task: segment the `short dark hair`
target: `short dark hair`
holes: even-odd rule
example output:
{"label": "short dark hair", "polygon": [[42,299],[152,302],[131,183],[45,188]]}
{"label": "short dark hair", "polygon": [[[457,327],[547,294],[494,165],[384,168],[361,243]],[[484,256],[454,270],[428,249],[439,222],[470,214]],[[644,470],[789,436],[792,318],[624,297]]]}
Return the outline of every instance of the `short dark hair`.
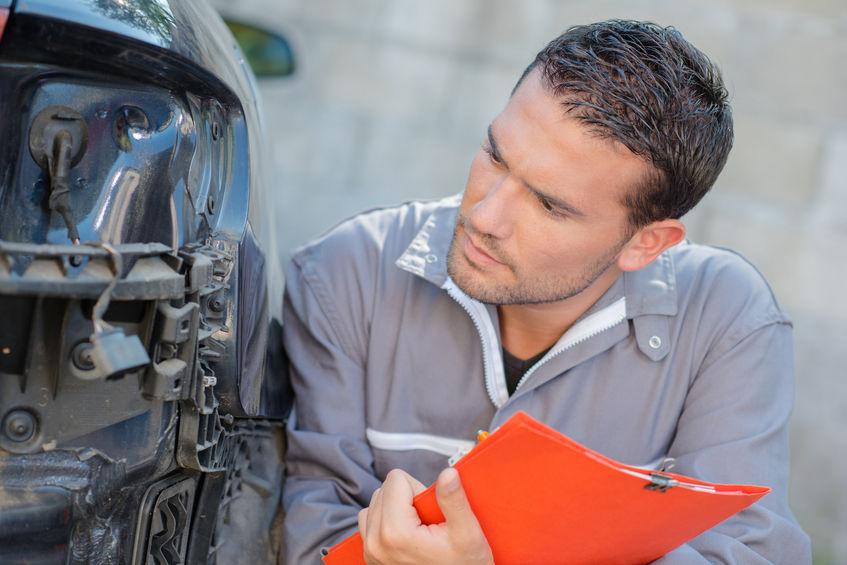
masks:
{"label": "short dark hair", "polygon": [[540,68],[543,80],[570,113],[599,135],[619,141],[652,164],[655,174],[629,192],[624,203],[628,208],[630,224],[636,228],[661,219],[680,217],[696,205],[712,186],[725,163],[733,142],[732,112],[719,70],[704,54],[692,45],[673,27],[662,27],[653,23],[624,20],[608,21],[572,27],[547,45],[525,71],[517,85],[535,68]]}

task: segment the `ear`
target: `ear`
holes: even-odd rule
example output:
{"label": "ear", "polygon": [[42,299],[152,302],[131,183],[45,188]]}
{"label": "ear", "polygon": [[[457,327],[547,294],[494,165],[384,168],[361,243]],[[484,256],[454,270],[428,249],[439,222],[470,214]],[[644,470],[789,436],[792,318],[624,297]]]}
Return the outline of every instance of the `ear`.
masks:
{"label": "ear", "polygon": [[686,231],[683,223],[675,218],[653,222],[640,228],[627,244],[617,258],[617,266],[624,271],[635,271],[648,265],[665,250],[681,241],[685,236]]}

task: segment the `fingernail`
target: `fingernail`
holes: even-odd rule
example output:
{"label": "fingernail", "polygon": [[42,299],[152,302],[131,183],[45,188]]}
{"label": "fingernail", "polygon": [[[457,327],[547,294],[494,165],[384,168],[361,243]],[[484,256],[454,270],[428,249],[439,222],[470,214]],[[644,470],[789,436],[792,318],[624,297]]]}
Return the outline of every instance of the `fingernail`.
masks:
{"label": "fingernail", "polygon": [[451,492],[455,491],[459,489],[461,484],[458,472],[452,468],[448,468],[442,471],[444,478],[444,487],[446,491]]}

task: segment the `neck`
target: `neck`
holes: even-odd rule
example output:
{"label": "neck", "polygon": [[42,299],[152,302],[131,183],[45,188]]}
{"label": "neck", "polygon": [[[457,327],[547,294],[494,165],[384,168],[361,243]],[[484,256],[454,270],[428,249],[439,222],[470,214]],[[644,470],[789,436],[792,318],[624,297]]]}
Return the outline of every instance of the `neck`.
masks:
{"label": "neck", "polygon": [[564,300],[550,303],[538,304],[498,305],[498,312],[502,346],[513,355],[521,359],[527,359],[551,347],[573,324],[581,316],[607,291],[620,275],[620,271],[616,269],[609,269],[599,278],[578,294]]}

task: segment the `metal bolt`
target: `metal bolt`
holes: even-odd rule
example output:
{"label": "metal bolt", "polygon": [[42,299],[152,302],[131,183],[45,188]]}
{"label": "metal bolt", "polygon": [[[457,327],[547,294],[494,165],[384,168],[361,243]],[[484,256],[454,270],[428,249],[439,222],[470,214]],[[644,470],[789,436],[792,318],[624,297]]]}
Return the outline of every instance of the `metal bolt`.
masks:
{"label": "metal bolt", "polygon": [[84,371],[89,371],[94,369],[95,367],[90,355],[93,345],[88,341],[82,341],[74,346],[71,352],[71,358],[72,362],[77,369]]}
{"label": "metal bolt", "polygon": [[225,304],[223,299],[220,295],[215,295],[210,299],[209,304],[209,308],[214,312],[218,313],[224,311]]}
{"label": "metal bolt", "polygon": [[34,435],[36,430],[37,424],[35,417],[31,412],[21,409],[18,409],[8,412],[4,420],[3,433],[13,442],[21,443],[29,441]]}

